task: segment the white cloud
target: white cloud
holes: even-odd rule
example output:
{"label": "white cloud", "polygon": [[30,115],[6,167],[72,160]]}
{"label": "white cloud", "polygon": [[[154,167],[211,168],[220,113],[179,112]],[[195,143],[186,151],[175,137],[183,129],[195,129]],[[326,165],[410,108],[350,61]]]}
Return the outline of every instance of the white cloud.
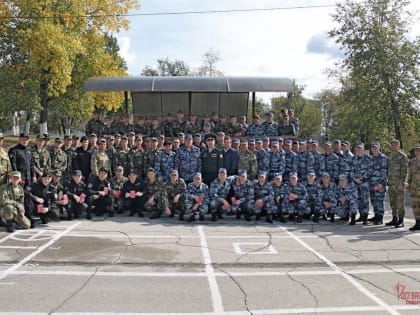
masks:
{"label": "white cloud", "polygon": [[128,36],[117,36],[117,38],[118,44],[120,48],[119,55],[126,61],[129,71],[134,67],[136,67],[137,59],[136,53],[131,51],[131,38]]}

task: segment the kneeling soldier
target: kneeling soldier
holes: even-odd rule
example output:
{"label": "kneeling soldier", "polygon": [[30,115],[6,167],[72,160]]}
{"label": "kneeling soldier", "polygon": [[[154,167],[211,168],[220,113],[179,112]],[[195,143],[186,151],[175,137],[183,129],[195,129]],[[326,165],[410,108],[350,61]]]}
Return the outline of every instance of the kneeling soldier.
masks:
{"label": "kneeling soldier", "polygon": [[193,182],[188,184],[186,194],[186,214],[190,216],[186,222],[191,222],[195,221],[195,212],[199,212],[199,220],[203,222],[205,213],[207,213],[208,209],[209,199],[209,189],[207,185],[202,182],[202,178],[201,173],[195,173],[193,176]]}
{"label": "kneeling soldier", "polygon": [[58,218],[57,212],[51,211],[53,202],[55,202],[55,189],[50,185],[51,181],[51,173],[43,173],[41,177],[40,181],[35,183],[31,185],[30,193],[30,197],[32,201],[32,206],[34,210],[38,213],[41,219],[42,224],[48,224],[48,218],[50,217],[54,219]]}
{"label": "kneeling soldier", "polygon": [[113,176],[110,180],[110,182],[112,193],[111,197],[113,202],[112,206],[117,212],[118,213],[122,213],[123,211],[123,196],[121,195],[122,191],[122,188],[124,184],[128,179],[123,174],[125,169],[121,166],[117,166],[115,172],[115,176]]}
{"label": "kneeling soldier", "polygon": [[298,182],[298,176],[296,172],[292,172],[290,175],[290,181],[286,188],[286,194],[287,198],[286,199],[287,211],[289,215],[289,220],[294,220],[297,214],[297,223],[302,223],[303,215],[306,209],[307,192],[305,186]]}
{"label": "kneeling soldier", "polygon": [[265,171],[260,171],[258,174],[258,181],[254,184],[255,204],[256,221],[258,221],[263,213],[266,213],[266,222],[273,224],[272,216],[274,205],[273,206],[274,193],[271,184],[266,181],[266,177],[267,175]]}
{"label": "kneeling soldier", "polygon": [[218,172],[218,177],[211,182],[210,187],[210,202],[209,204],[212,215],[212,221],[215,222],[218,218],[223,219],[222,211],[227,211],[230,207],[228,200],[228,196],[231,189],[232,178],[227,177],[227,168],[220,168]]}
{"label": "kneeling soldier", "polygon": [[156,177],[155,169],[151,167],[147,171],[146,176],[147,196],[147,200],[144,207],[148,210],[152,212],[150,219],[156,219],[161,217],[162,211],[165,211],[167,215],[170,215],[170,211],[166,191],[162,181]]}
{"label": "kneeling soldier", "polygon": [[284,215],[287,209],[286,206],[286,189],[287,185],[283,183],[282,176],[280,173],[277,173],[273,174],[274,178],[272,183],[272,187],[274,196],[273,198],[274,202],[274,211],[273,215],[276,215],[278,220],[283,223],[286,223],[286,219],[285,219]]}
{"label": "kneeling soldier", "polygon": [[83,211],[88,209],[88,205],[86,201],[86,197],[88,193],[86,184],[82,180],[82,170],[74,170],[72,174],[72,179],[66,183],[64,191],[67,195],[69,199],[69,202],[67,210],[67,219],[71,220],[74,218],[79,218]]}
{"label": "kneeling soldier", "polygon": [[251,181],[247,179],[247,171],[243,169],[238,171],[238,176],[233,179],[232,187],[233,195],[231,199],[232,205],[232,211],[236,213],[236,219],[240,219],[242,214],[244,214],[246,221],[251,221],[251,216],[253,212],[254,202],[254,187]]}
{"label": "kneeling soldier", "polygon": [[334,212],[338,216],[343,218],[347,218],[348,222],[349,213],[350,211],[351,217],[350,225],[354,225],[356,222],[356,216],[358,208],[358,193],[356,185],[348,182],[348,177],[344,174],[340,174],[338,178],[339,178],[339,184],[337,190],[337,203]]}
{"label": "kneeling soldier", "polygon": [[165,183],[165,187],[167,194],[169,206],[171,212],[170,217],[174,216],[176,211],[180,212],[179,213],[179,220],[182,221],[184,220],[185,206],[185,199],[186,185],[185,181],[181,178],[179,178],[179,174],[177,170],[173,169],[170,174],[169,180]]}
{"label": "kneeling soldier", "polygon": [[102,216],[105,211],[109,211],[109,217],[114,217],[114,212],[111,206],[112,202],[110,195],[110,184],[107,178],[108,173],[108,169],[102,166],[99,170],[98,175],[93,175],[88,185],[88,195],[87,202],[88,206],[86,219],[92,219],[92,208],[95,207],[95,214],[98,216]]}
{"label": "kneeling soldier", "polygon": [[129,216],[134,216],[135,213],[137,213],[139,217],[144,217],[143,213],[145,201],[146,193],[146,186],[143,180],[137,176],[137,171],[134,169],[130,169],[128,176],[128,180],[124,183],[122,188],[123,208],[125,210],[129,210]]}
{"label": "kneeling soldier", "polygon": [[19,183],[21,178],[21,174],[17,171],[13,171],[10,178],[9,183],[3,184],[0,188],[0,219],[5,222],[6,226],[7,232],[14,232],[14,226],[15,222],[24,227],[25,228],[30,228],[31,224],[30,220],[25,216],[24,199],[24,191],[22,187]]}

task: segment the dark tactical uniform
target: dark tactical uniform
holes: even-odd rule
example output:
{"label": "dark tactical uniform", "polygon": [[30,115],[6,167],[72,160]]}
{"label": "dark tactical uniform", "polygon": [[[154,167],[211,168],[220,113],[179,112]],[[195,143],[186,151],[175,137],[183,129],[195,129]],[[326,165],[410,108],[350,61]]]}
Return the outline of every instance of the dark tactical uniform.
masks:
{"label": "dark tactical uniform", "polygon": [[164,182],[168,180],[171,172],[175,167],[175,159],[176,153],[172,151],[169,152],[169,154],[163,150],[158,153],[158,154],[155,160],[155,164],[154,167],[157,177],[164,181]]}
{"label": "dark tactical uniform", "polygon": [[[122,188],[123,210],[129,210],[129,215],[132,216],[136,213],[141,217],[143,216],[144,205],[146,201],[147,194],[146,192],[147,188],[145,182],[141,178],[137,178],[137,180],[133,183],[129,180],[126,181]],[[139,192],[142,193],[142,196],[135,196],[134,194]],[[127,199],[126,195],[127,193],[131,195]]]}
{"label": "dark tactical uniform", "polygon": [[22,144],[18,144],[11,148],[8,153],[11,165],[13,171],[19,171],[21,174],[22,182],[25,187],[31,184],[32,180],[35,175],[35,170],[31,151],[27,147],[20,145]]}
{"label": "dark tactical uniform", "polygon": [[39,151],[35,145],[31,150],[33,160],[34,164],[34,170],[37,178],[39,178],[43,173],[48,172],[50,171],[50,167],[51,163],[50,158],[50,153],[45,148],[41,148]]}
{"label": "dark tactical uniform", "polygon": [[223,167],[226,168],[228,177],[229,176],[236,175],[237,173],[238,168],[239,156],[237,151],[231,148],[227,150],[222,149],[223,159]]}
{"label": "dark tactical uniform", "polygon": [[218,170],[223,167],[223,156],[222,152],[218,149],[214,148],[211,152],[207,149],[201,153],[201,170],[202,178],[203,182],[209,185],[218,175]]}
{"label": "dark tactical uniform", "polygon": [[123,176],[119,179],[115,176],[110,179],[110,187],[112,192],[111,196],[113,209],[114,208],[117,212],[118,213],[122,213],[123,209],[123,204],[122,199],[123,201],[122,189],[125,182],[127,182],[128,178]]}
{"label": "dark tactical uniform", "polygon": [[[88,206],[87,213],[87,219],[91,218],[92,210],[95,206],[95,215],[100,216],[104,214],[104,212],[109,212],[109,215],[112,216],[114,215],[113,209],[111,208],[112,202],[111,198],[110,183],[107,179],[101,181],[98,176],[93,176],[89,182],[88,187],[88,193],[87,202]],[[99,193],[104,191],[105,195],[101,196]],[[94,196],[100,196],[95,199]]]}
{"label": "dark tactical uniform", "polygon": [[88,179],[91,172],[91,158],[92,154],[90,150],[89,149],[85,150],[81,147],[78,147],[75,152],[74,165],[74,169],[76,170],[80,170],[84,179]]}
{"label": "dark tactical uniform", "polygon": [[87,210],[88,206],[86,198],[88,193],[87,186],[83,180],[78,184],[72,179],[66,183],[64,187],[64,193],[68,195],[69,203],[67,209],[67,217],[70,221],[73,218],[79,218],[82,214],[82,212]]}
{"label": "dark tactical uniform", "polygon": [[[177,178],[179,179],[175,182],[177,183],[172,183],[170,180],[166,181],[165,185],[165,189],[166,191],[169,204],[169,207],[171,211],[171,216],[174,216],[175,212],[178,211],[180,219],[182,220],[185,212],[185,199],[186,185],[185,181],[181,178]],[[180,197],[177,203],[174,202],[174,197],[179,194],[181,196]]]}
{"label": "dark tactical uniform", "polygon": [[[48,224],[48,218],[59,219],[59,213],[54,209],[52,209],[52,205],[55,200],[56,195],[55,194],[55,190],[49,183],[46,187],[42,182],[38,182],[31,185],[30,193],[29,195],[32,201],[31,208],[32,215],[26,215],[33,221],[33,216],[37,211],[39,215],[43,224]],[[41,198],[44,200],[43,204],[38,204],[35,200],[36,197]],[[47,208],[49,212],[43,213],[39,213],[41,212],[37,210],[41,208]]]}

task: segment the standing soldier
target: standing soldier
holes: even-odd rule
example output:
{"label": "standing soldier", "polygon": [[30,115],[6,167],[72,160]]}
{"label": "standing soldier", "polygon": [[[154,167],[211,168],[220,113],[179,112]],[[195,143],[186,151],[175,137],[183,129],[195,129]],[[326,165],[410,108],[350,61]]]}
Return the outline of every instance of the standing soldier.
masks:
{"label": "standing soldier", "polygon": [[186,214],[189,215],[187,222],[191,222],[195,221],[195,213],[198,212],[199,214],[199,220],[202,221],[204,220],[204,217],[208,210],[209,202],[209,186],[202,182],[201,173],[198,172],[193,175],[193,182],[188,184],[187,187],[185,200],[186,208]]}
{"label": "standing soldier", "polygon": [[311,153],[313,154],[314,158],[314,170],[316,177],[319,181],[322,179],[322,176],[325,171],[325,167],[324,156],[321,152],[319,152],[318,146],[319,148],[318,141],[314,139],[311,143]]}
{"label": "standing soldier", "polygon": [[109,158],[111,163],[111,167],[110,168],[111,172],[109,173],[114,174],[118,165],[118,152],[115,146],[114,145],[115,139],[113,135],[111,135],[106,138],[106,147],[105,151]]}
{"label": "standing soldier", "polygon": [[105,119],[105,124],[104,124],[102,132],[102,136],[106,137],[114,134],[113,133],[111,126],[112,122],[112,118],[109,116],[108,115]]}
{"label": "standing soldier", "polygon": [[288,112],[288,114],[290,122],[294,127],[296,136],[300,135],[299,134],[300,127],[299,120],[296,116],[295,118],[295,114],[293,109],[289,109]]}
{"label": "standing soldier", "polygon": [[212,216],[212,221],[216,222],[218,218],[223,219],[222,213],[230,208],[230,205],[228,201],[228,196],[231,188],[232,178],[227,178],[227,170],[224,168],[220,168],[218,172],[218,177],[211,182],[210,187],[210,199],[209,206]]}
{"label": "standing soldier", "polygon": [[2,147],[4,138],[3,133],[0,132],[0,185],[1,185],[7,182],[7,179],[9,174],[12,170],[12,169],[9,157],[5,149]]}
{"label": "standing soldier", "polygon": [[155,163],[155,167],[156,175],[164,182],[165,182],[170,179],[170,175],[172,171],[175,167],[175,159],[176,153],[172,151],[172,143],[168,141],[165,141],[163,147],[164,145],[164,149],[159,152],[156,158]]}
{"label": "standing soldier", "polygon": [[173,121],[173,135],[175,136],[179,134],[179,133],[183,133],[186,132],[186,122],[184,119],[184,113],[181,111],[183,110],[179,110],[177,114],[177,118]]}
{"label": "standing soldier", "polygon": [[266,215],[266,222],[272,224],[273,222],[272,216],[274,208],[273,200],[274,198],[274,194],[272,186],[267,180],[267,173],[261,170],[258,174],[258,178],[256,183],[254,185],[254,190],[255,206],[254,211],[256,214],[256,221],[258,221],[263,214],[263,211]]}
{"label": "standing soldier", "polygon": [[288,139],[289,140],[285,140],[285,147],[284,145],[285,153],[285,165],[284,170],[283,177],[287,182],[290,178],[290,174],[293,173],[297,173],[299,164],[299,160],[297,155],[296,153],[292,151],[292,140]]}
{"label": "standing soldier", "polygon": [[184,221],[185,205],[185,200],[186,184],[184,180],[180,178],[177,170],[173,169],[170,174],[170,177],[168,181],[166,181],[165,186],[166,191],[169,204],[170,212],[170,217],[174,217],[175,214],[178,210],[179,216],[179,221]]}
{"label": "standing soldier", "polygon": [[180,177],[184,179],[187,184],[193,181],[193,174],[201,171],[201,160],[200,149],[192,144],[192,137],[189,133],[185,137],[185,141],[183,146],[178,150],[175,161],[175,167],[179,172]]}
{"label": "standing soldier", "polygon": [[[12,170],[21,172],[21,182],[24,187],[30,186],[32,182],[36,182],[36,178],[35,173],[33,160],[31,152],[28,147],[29,139],[29,135],[26,133],[21,133],[19,137],[19,143],[15,146],[9,149],[8,153],[12,169]],[[25,209],[27,208],[25,204]]]}
{"label": "standing soldier", "polygon": [[274,120],[274,116],[273,112],[269,112],[265,114],[266,118],[266,121],[262,123],[262,127],[264,131],[263,130],[263,135],[268,137],[277,136],[278,134],[278,129],[279,129],[278,125]]}
{"label": "standing soldier", "polygon": [[98,111],[94,111],[92,114],[92,118],[87,122],[85,130],[85,134],[88,135],[94,133],[98,135],[100,135],[102,134],[103,124],[104,126],[103,122],[99,119],[99,113]]}
{"label": "standing soldier", "polygon": [[113,120],[111,124],[111,130],[114,135],[118,133],[121,134],[125,134],[125,129],[121,120],[121,118],[120,114],[116,113],[115,114]]}
{"label": "standing soldier", "polygon": [[384,208],[384,201],[386,192],[386,188],[388,167],[388,160],[387,156],[380,151],[380,144],[377,142],[373,142],[371,145],[371,150],[372,154],[371,158],[372,164],[372,171],[371,176],[369,181],[370,191],[370,197],[371,203],[373,207],[374,213],[374,217],[368,220],[369,221],[374,222],[375,225],[383,224]]}
{"label": "standing soldier", "polygon": [[235,115],[231,115],[230,117],[230,121],[227,125],[227,128],[226,133],[230,135],[230,136],[234,136],[238,137],[242,136],[242,129],[239,123],[237,123],[237,118]]}
{"label": "standing soldier", "polygon": [[62,145],[62,139],[60,138],[56,138],[54,142],[54,144],[53,148],[50,153],[51,161],[51,171],[61,171],[62,174],[66,172],[67,172],[68,164],[68,157],[66,153],[61,149]]}
{"label": "standing soldier", "polygon": [[172,114],[173,113],[167,113],[167,115],[165,120],[163,123],[163,129],[165,137],[174,137],[173,130],[173,122],[174,118]]}
{"label": "standing soldier", "polygon": [[6,225],[6,230],[10,233],[14,232],[14,226],[15,222],[23,227],[28,229],[31,225],[31,221],[25,216],[24,195],[24,191],[22,187],[19,183],[21,179],[21,174],[17,171],[12,171],[10,174],[10,182],[0,186],[0,218]]}
{"label": "standing soldier", "polygon": [[137,119],[137,123],[138,124],[134,125],[134,131],[136,135],[140,135],[143,136],[148,134],[148,128],[145,124],[145,120],[144,117],[138,117]]}
{"label": "standing soldier", "polygon": [[89,144],[88,140],[86,136],[82,136],[84,137],[81,137],[81,146],[76,149],[74,163],[74,169],[77,170],[81,171],[82,175],[84,181],[88,180],[91,170],[91,160],[92,152],[89,148]]}
{"label": "standing soldier", "polygon": [[149,168],[146,173],[146,177],[147,197],[145,205],[146,209],[152,212],[150,219],[159,219],[164,210],[168,216],[172,213],[169,208],[169,204],[165,188],[163,182],[159,179],[156,176],[155,170],[153,168]]}
{"label": "standing soldier", "polygon": [[350,150],[350,144],[348,141],[344,141],[341,143],[342,155],[339,161],[339,173],[341,174],[345,174],[349,180],[351,180],[351,176],[350,175],[352,168],[352,163],[354,155],[353,154]]}
{"label": "standing soldier", "polygon": [[360,214],[360,218],[355,222],[362,222],[366,225],[368,221],[367,220],[369,209],[369,181],[371,176],[372,170],[372,161],[370,157],[364,151],[364,144],[359,142],[356,146],[356,154],[353,159],[353,166],[351,174],[351,179],[356,185],[358,193],[358,207]]}
{"label": "standing soldier", "polygon": [[116,156],[117,161],[116,165],[124,167],[124,176],[127,176],[130,169],[129,152],[130,148],[128,146],[128,137],[126,136],[122,136],[121,141],[121,147]]}
{"label": "standing soldier", "polygon": [[412,201],[412,206],[414,217],[416,221],[415,225],[408,230],[415,231],[420,230],[420,144],[417,144],[414,150],[415,152],[415,158],[411,159],[409,163],[408,176],[408,191],[410,192]]}
{"label": "standing soldier", "polygon": [[[270,153],[268,153],[269,157],[269,167],[266,169],[259,169],[259,171],[269,171],[269,178],[270,180],[274,178],[275,174],[279,173],[283,175],[285,167],[285,155],[284,151],[280,148],[280,143],[277,141],[273,141],[272,144],[272,149]],[[262,149],[257,151],[257,152],[266,152],[265,150],[261,148]],[[257,160],[258,158],[258,153],[257,154]]]}
{"label": "standing soldier", "polygon": [[144,174],[146,174],[148,169],[156,167],[155,166],[155,162],[156,158],[160,151],[157,145],[159,140],[155,137],[153,137],[152,136],[150,145],[151,144],[150,148],[146,149],[146,150],[144,154],[143,166],[143,170]]}
{"label": "standing soldier", "polygon": [[144,151],[142,146],[143,142],[143,140],[142,136],[136,136],[135,141],[136,146],[135,147],[130,149],[129,155],[130,165],[130,169],[134,168],[137,172],[137,173],[140,178],[144,178],[143,166],[144,158]]}
{"label": "standing soldier", "polygon": [[391,153],[389,157],[388,164],[388,174],[389,196],[389,200],[392,212],[393,219],[385,224],[389,226],[402,227],[404,226],[405,207],[405,199],[404,188],[405,182],[407,178],[408,166],[408,159],[406,155],[400,150],[400,141],[394,138],[391,142]]}
{"label": "standing soldier", "polygon": [[99,174],[99,170],[103,168],[107,170],[107,171],[110,170],[111,165],[111,161],[109,157],[106,152],[106,140],[104,139],[100,139],[99,142],[98,146],[98,150],[94,151],[91,157],[91,177],[96,176]]}
{"label": "standing soldier", "polygon": [[[257,138],[255,142],[255,154],[257,159],[258,171],[264,171],[272,173],[274,173],[270,171],[270,152],[266,151],[262,146],[263,142],[261,138]],[[277,150],[280,152],[279,154],[283,155],[283,170],[284,168],[284,151],[282,150]]]}
{"label": "standing soldier", "polygon": [[231,199],[232,208],[232,212],[236,213],[236,219],[241,219],[242,213],[245,217],[245,221],[251,221],[251,216],[253,212],[254,206],[254,187],[251,181],[247,177],[247,170],[243,169],[238,170],[238,176],[233,177],[232,188],[233,195]]}
{"label": "standing soldier", "polygon": [[325,172],[327,172],[330,176],[331,181],[335,182],[333,183],[338,183],[339,167],[339,158],[336,154],[332,152],[332,144],[329,140],[324,143],[324,166]]}
{"label": "standing soldier", "polygon": [[208,185],[216,178],[217,178],[219,169],[223,167],[223,155],[221,151],[215,147],[215,143],[216,137],[214,134],[208,134],[206,138],[207,148],[201,154],[201,162],[202,166],[201,171],[202,175],[202,179],[205,184]]}
{"label": "standing soldier", "polygon": [[260,120],[260,115],[256,113],[253,116],[253,123],[250,125],[249,125],[245,134],[246,136],[251,137],[262,137],[264,134],[264,128]]}
{"label": "standing soldier", "polygon": [[238,152],[239,156],[238,169],[246,170],[247,171],[248,179],[252,180],[256,179],[258,166],[257,161],[255,154],[248,149],[248,143],[246,139],[241,139],[240,142],[240,147]]}
{"label": "standing soldier", "polygon": [[299,143],[298,160],[299,160],[298,167],[298,175],[300,180],[304,181],[307,179],[307,175],[308,173],[313,171],[314,169],[314,158],[311,152],[307,151],[306,148],[306,142],[304,141],[300,141]]}
{"label": "standing soldier", "polygon": [[134,130],[133,124],[130,123],[130,119],[129,115],[125,115],[124,118],[124,120],[122,124],[123,134],[128,135],[128,133],[133,132]]}
{"label": "standing soldier", "polygon": [[34,168],[36,176],[39,179],[42,174],[50,171],[50,164],[51,164],[49,151],[45,148],[44,147],[44,140],[42,135],[37,135],[36,138],[34,147],[31,150],[32,155],[34,163]]}
{"label": "standing soldier", "polygon": [[227,175],[230,176],[235,175],[237,174],[238,164],[239,159],[238,152],[232,148],[232,139],[229,135],[224,138],[224,143],[222,151],[223,157],[223,166],[227,171]]}
{"label": "standing soldier", "polygon": [[148,136],[153,137],[154,139],[154,137],[158,138],[162,133],[163,135],[163,129],[161,126],[157,117],[152,117],[152,120],[151,125],[149,128]]}

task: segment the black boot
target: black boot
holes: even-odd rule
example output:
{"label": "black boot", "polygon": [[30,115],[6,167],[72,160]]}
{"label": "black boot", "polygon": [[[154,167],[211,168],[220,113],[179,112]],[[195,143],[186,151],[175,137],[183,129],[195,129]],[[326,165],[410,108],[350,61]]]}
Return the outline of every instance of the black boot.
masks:
{"label": "black boot", "polygon": [[14,221],[12,220],[7,220],[6,223],[6,228],[7,232],[12,233],[15,231],[14,226]]}
{"label": "black boot", "polygon": [[204,214],[200,213],[199,216],[199,221],[204,221],[205,218]]}
{"label": "black boot", "polygon": [[89,209],[87,210],[86,219],[88,220],[92,220],[91,210]]}
{"label": "black boot", "polygon": [[404,227],[404,217],[399,217],[397,223],[395,225],[396,228]]}
{"label": "black boot", "polygon": [[281,213],[279,216],[278,220],[282,223],[286,223],[287,221],[283,214]]}
{"label": "black boot", "polygon": [[266,217],[266,222],[272,224],[273,224],[273,220],[271,214],[267,214]]}
{"label": "black boot", "polygon": [[109,217],[114,217],[114,210],[110,210],[109,213]]}
{"label": "black boot", "polygon": [[241,213],[238,211],[236,214],[236,218],[237,220],[241,219]]}
{"label": "black boot", "polygon": [[335,215],[336,214],[332,213],[330,215],[330,223],[335,223]]}
{"label": "black boot", "polygon": [[394,226],[398,223],[398,219],[397,216],[393,216],[392,220],[384,224],[387,226]]}
{"label": "black boot", "polygon": [[416,221],[415,225],[408,229],[411,231],[419,231],[420,229],[420,220],[416,220]]}
{"label": "black boot", "polygon": [[256,213],[256,217],[255,220],[258,221],[260,220],[261,216],[261,215],[259,212],[257,215]]}
{"label": "black boot", "polygon": [[303,216],[299,215],[297,217],[297,223],[302,223],[303,221],[302,217]]}
{"label": "black boot", "polygon": [[138,217],[144,217],[143,211],[140,209],[138,211]]}
{"label": "black boot", "polygon": [[156,219],[160,218],[161,214],[160,211],[155,211],[151,214],[150,219]]}
{"label": "black boot", "polygon": [[178,220],[180,221],[184,221],[184,213],[182,210],[179,214],[179,216]]}
{"label": "black boot", "polygon": [[213,222],[217,222],[217,214],[216,213],[212,213],[211,221]]}
{"label": "black boot", "polygon": [[376,222],[377,218],[376,212],[375,215],[373,217],[369,218],[368,219],[369,222]]}
{"label": "black boot", "polygon": [[383,216],[381,215],[376,215],[375,218],[374,225],[379,225],[383,224]]}
{"label": "black boot", "polygon": [[364,215],[363,216],[363,225],[368,225],[368,215],[366,214]]}
{"label": "black boot", "polygon": [[313,216],[312,220],[314,223],[318,223],[319,221],[319,214],[317,213],[316,212]]}
{"label": "black boot", "polygon": [[295,221],[295,215],[294,214],[290,214],[289,217],[289,221]]}
{"label": "black boot", "polygon": [[41,223],[44,224],[48,224],[48,219],[45,215],[41,217]]}
{"label": "black boot", "polygon": [[355,225],[356,221],[356,214],[351,214],[351,220],[349,224],[350,225]]}
{"label": "black boot", "polygon": [[189,222],[194,222],[195,220],[195,215],[193,214],[191,215],[190,216],[186,221]]}
{"label": "black boot", "polygon": [[135,210],[134,209],[130,209],[129,215],[130,217],[134,216]]}
{"label": "black boot", "polygon": [[249,222],[250,220],[251,222],[251,216],[249,212],[245,212],[244,217],[245,215],[245,220]]}
{"label": "black boot", "polygon": [[223,214],[219,211],[217,214],[217,218],[220,219],[224,219]]}
{"label": "black boot", "polygon": [[30,219],[30,227],[31,229],[35,228],[36,224],[34,219]]}

